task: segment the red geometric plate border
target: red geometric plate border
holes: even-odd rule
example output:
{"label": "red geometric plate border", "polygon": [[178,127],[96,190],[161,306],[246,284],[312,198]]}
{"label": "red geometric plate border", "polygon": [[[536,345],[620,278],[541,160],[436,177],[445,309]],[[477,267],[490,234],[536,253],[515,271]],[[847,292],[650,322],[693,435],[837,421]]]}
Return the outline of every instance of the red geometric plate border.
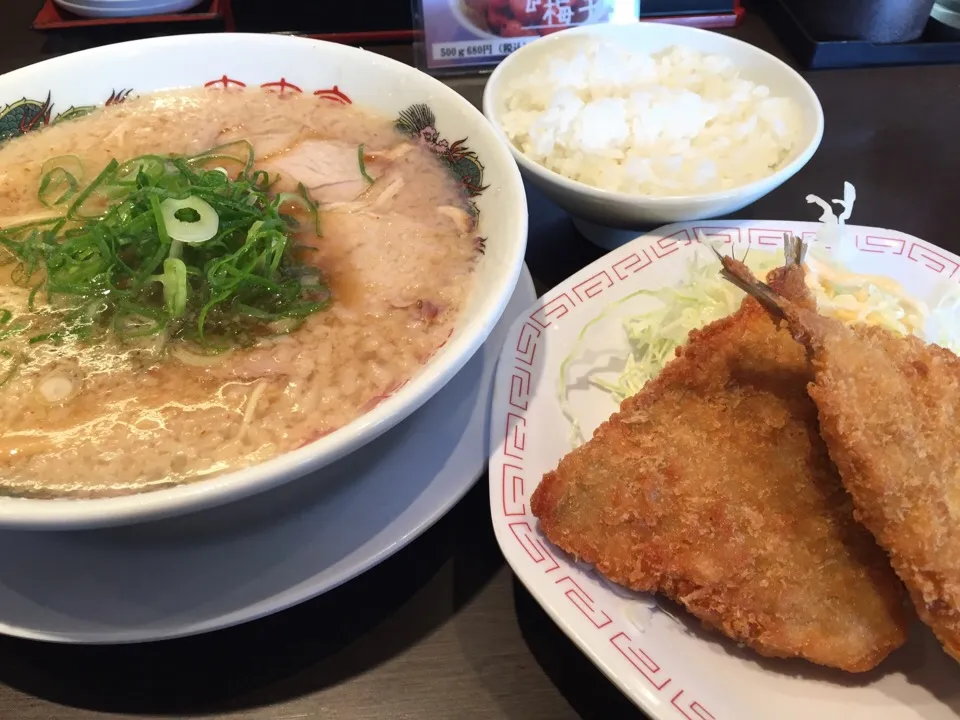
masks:
{"label": "red geometric plate border", "polygon": [[[703,236],[732,245],[776,248],[782,244],[783,233],[788,230],[810,241],[815,235],[816,224],[780,225],[706,223],[683,227],[666,236],[658,237],[624,255],[616,251],[596,263],[590,276],[570,288],[547,293],[523,320],[510,358],[505,350],[500,362],[511,362],[506,408],[495,427],[503,428],[499,439],[494,437],[494,454],[490,468],[494,522],[510,531],[507,541],[518,543],[528,563],[552,581],[551,590],[559,603],[562,597],[592,625],[602,642],[611,644],[651,689],[675,710],[675,717],[690,720],[719,720],[697,697],[697,692],[661,665],[637,639],[635,630],[606,611],[602,602],[592,597],[571,574],[566,563],[536,529],[536,519],[530,514],[526,499],[540,478],[526,478],[524,466],[531,387],[535,387],[534,362],[542,335],[551,325],[577,307],[594,302],[615,286],[625,282]],[[881,229],[849,226],[847,232],[854,234],[856,248],[862,253],[887,254],[922,267],[926,272],[943,277],[955,278],[960,267],[960,258],[920,240]]]}

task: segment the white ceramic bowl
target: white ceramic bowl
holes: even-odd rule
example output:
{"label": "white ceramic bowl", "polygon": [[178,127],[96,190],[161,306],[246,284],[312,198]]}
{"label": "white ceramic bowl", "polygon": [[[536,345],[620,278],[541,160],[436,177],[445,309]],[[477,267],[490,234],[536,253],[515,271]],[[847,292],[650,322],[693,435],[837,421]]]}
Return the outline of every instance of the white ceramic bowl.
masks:
{"label": "white ceramic bowl", "polygon": [[[483,111],[513,154],[526,180],[575,217],[606,227],[632,229],[675,222],[722,216],[737,211],[767,194],[792,176],[809,161],[819,145],[823,130],[822,108],[813,90],[799,74],[777,58],[751,45],[715,32],[661,23],[634,23],[626,25],[606,25],[586,26],[564,31],[536,40],[508,56],[490,76],[483,98]],[[504,106],[503,92],[511,80],[531,71],[545,57],[558,52],[567,52],[589,38],[598,38],[620,43],[636,51],[655,52],[676,45],[731,58],[741,70],[741,77],[769,86],[773,95],[793,98],[803,110],[803,127],[798,150],[787,164],[768,177],[730,190],[705,194],[662,198],[641,196],[603,190],[569,179],[534,162],[514,147],[501,129],[499,118]]]}
{"label": "white ceramic bowl", "polygon": [[[514,160],[482,114],[453,90],[413,68],[375,54],[342,45],[288,36],[226,33],[189,35],[116,44],[53,59],[0,76],[0,134],[55,121],[64,113],[123,97],[131,88],[136,94],[172,88],[245,83],[249,88],[267,84],[276,91],[314,93],[320,101],[349,101],[394,118],[414,104],[425,104],[436,118],[429,124],[429,113],[421,113],[418,137],[471,175],[474,184],[488,186],[474,198],[480,212],[479,234],[486,238],[485,253],[476,268],[476,287],[451,338],[405,386],[354,422],[308,445],[251,468],[178,487],[126,497],[83,500],[43,500],[0,498],[0,528],[62,529],[123,524],[188,512],[249,496],[323,466],[359,448],[412,413],[443,386],[462,368],[495,326],[511,296],[521,270],[527,235],[527,211],[521,178]],[[463,139],[464,143],[451,154],[450,145]]]}

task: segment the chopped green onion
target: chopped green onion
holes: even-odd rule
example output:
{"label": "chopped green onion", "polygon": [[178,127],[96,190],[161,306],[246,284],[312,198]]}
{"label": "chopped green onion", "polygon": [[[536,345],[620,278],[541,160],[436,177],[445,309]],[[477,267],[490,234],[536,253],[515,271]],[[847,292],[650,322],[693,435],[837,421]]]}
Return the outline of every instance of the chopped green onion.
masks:
{"label": "chopped green onion", "polygon": [[[252,144],[246,140],[239,140],[217,146],[192,157],[188,161],[191,165],[200,164],[212,161],[233,161],[240,164],[243,168],[241,174],[245,175],[251,172],[255,157],[255,152]],[[225,170],[223,174],[228,174]]]}
{"label": "chopped green onion", "polygon": [[64,155],[48,159],[41,167],[41,175],[44,175],[55,169],[59,168],[64,170],[71,174],[76,180],[80,181],[83,179],[84,169],[82,162],[76,155]]}
{"label": "chopped green onion", "polygon": [[38,192],[38,198],[45,207],[52,207],[62,204],[74,196],[79,188],[79,184],[83,177],[83,166],[79,158],[74,155],[67,155],[48,159],[41,168],[41,180]]}
{"label": "chopped green onion", "polygon": [[181,222],[192,223],[198,222],[201,218],[200,213],[191,207],[185,207],[178,210],[174,213],[174,217]]}
{"label": "chopped green onion", "polygon": [[360,144],[358,147],[358,162],[361,175],[367,182],[370,185],[374,184],[375,179],[368,174],[364,159],[364,144]]}
{"label": "chopped green onion", "polygon": [[[82,178],[82,167],[62,157],[49,162],[45,194],[63,210],[61,215],[0,230],[0,250],[16,259],[12,279],[29,290],[29,310],[37,317],[15,318],[0,309],[0,341],[30,330],[29,343],[58,342],[71,338],[96,343],[107,331],[122,340],[163,334],[165,341],[185,342],[213,353],[254,342],[260,336],[285,332],[330,304],[330,291],[316,268],[304,265],[295,238],[305,214],[319,231],[318,207],[301,184],[296,193],[267,194],[274,180],[267,172],[253,169],[253,146],[244,139],[191,157],[145,155],[120,162],[112,159],[86,187],[78,183],[66,200],[59,191],[61,172]],[[223,167],[239,166],[232,176]]]}
{"label": "chopped green onion", "polygon": [[153,278],[163,285],[164,306],[167,313],[174,318],[182,317],[186,309],[188,289],[187,284],[187,267],[181,259],[174,257],[168,257],[163,263],[164,273]]}
{"label": "chopped green onion", "polygon": [[141,175],[153,183],[159,181],[167,171],[168,165],[167,159],[158,155],[144,155],[126,162],[119,166],[116,172],[115,181],[120,186],[141,184],[142,187],[144,181],[140,180]]}
{"label": "chopped green onion", "polygon": [[298,183],[298,193],[281,193],[277,195],[278,207],[289,204],[306,213],[312,222],[313,228],[318,237],[322,237],[319,216],[319,204],[311,198],[303,183]]}
{"label": "chopped green onion", "polygon": [[11,337],[21,334],[29,328],[29,323],[23,320],[19,319],[13,322],[12,322],[2,330],[0,330],[0,341],[5,340]]}
{"label": "chopped green onion", "polygon": [[132,303],[124,302],[118,307],[114,316],[114,330],[121,339],[130,339],[153,336],[162,331],[165,326],[165,319],[164,314],[156,309]]}
{"label": "chopped green onion", "polygon": [[[219,216],[211,205],[199,197],[190,197],[183,199],[169,198],[163,201],[160,206],[166,231],[171,239],[188,244],[197,244],[205,242],[216,236],[219,228]],[[191,209],[196,215],[196,220],[187,219],[183,214]]]}
{"label": "chopped green onion", "polygon": [[63,332],[49,332],[47,333],[43,333],[30,337],[28,341],[30,345],[49,341],[58,344],[63,340]]}
{"label": "chopped green onion", "polygon": [[53,207],[69,200],[77,191],[79,184],[75,177],[62,168],[55,168],[43,176],[38,193],[38,198],[45,207]]}
{"label": "chopped green onion", "polygon": [[92,215],[86,215],[81,212],[84,208],[85,203],[92,197],[95,197],[94,193],[110,179],[114,176],[119,166],[116,160],[111,160],[101,173],[96,177],[92,183],[85,188],[73,202],[67,211],[66,216],[69,219],[96,218],[102,213],[96,213]]}
{"label": "chopped green onion", "polygon": [[8,383],[16,374],[23,362],[23,359],[19,357],[13,359],[10,351],[0,351],[0,353],[3,357],[11,359],[9,365],[6,370],[0,378],[0,387],[2,387]]}

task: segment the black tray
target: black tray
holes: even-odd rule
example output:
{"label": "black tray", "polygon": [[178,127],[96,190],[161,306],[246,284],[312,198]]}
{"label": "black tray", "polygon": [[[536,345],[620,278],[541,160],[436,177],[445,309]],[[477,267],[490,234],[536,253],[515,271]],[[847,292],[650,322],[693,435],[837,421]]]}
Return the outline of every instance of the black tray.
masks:
{"label": "black tray", "polygon": [[695,15],[709,15],[735,12],[738,4],[735,0],[640,0],[640,16],[645,17]]}
{"label": "black tray", "polygon": [[931,18],[928,23],[922,36],[916,41],[904,43],[882,44],[847,39],[814,37],[792,10],[790,0],[765,0],[748,4],[748,8],[763,16],[801,65],[811,69],[846,68],[900,65],[946,64],[960,63],[960,32]]}

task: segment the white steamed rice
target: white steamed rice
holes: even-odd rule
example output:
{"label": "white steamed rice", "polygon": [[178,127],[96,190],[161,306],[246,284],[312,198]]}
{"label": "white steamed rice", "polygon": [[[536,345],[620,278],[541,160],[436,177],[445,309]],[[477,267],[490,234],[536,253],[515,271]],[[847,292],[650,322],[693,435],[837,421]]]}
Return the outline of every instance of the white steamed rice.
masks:
{"label": "white steamed rice", "polygon": [[800,107],[792,99],[773,96],[769,88],[740,78],[735,64],[726,57],[701,54],[683,47],[673,47],[656,54],[633,52],[621,46],[590,41],[579,49],[550,57],[534,70],[510,82],[505,89],[505,110],[501,116],[502,129],[519,150],[536,162],[567,177],[603,189],[647,196],[672,196],[713,192],[739,186],[769,175],[793,158],[801,125]]}

